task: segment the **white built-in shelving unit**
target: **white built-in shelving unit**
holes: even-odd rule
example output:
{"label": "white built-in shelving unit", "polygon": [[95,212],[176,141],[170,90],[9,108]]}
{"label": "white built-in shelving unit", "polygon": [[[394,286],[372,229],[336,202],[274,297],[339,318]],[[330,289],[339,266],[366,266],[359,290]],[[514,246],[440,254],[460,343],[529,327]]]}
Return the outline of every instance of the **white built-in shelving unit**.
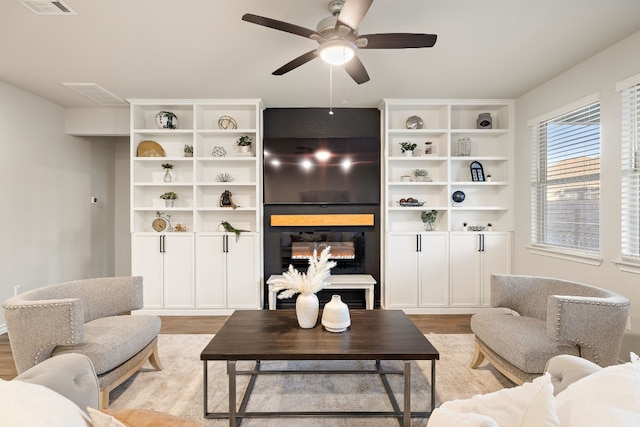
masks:
{"label": "white built-in shelving unit", "polygon": [[[511,232],[513,228],[513,177],[514,117],[512,100],[462,100],[386,99],[380,104],[383,120],[383,205],[384,237],[383,267],[385,280],[384,305],[389,308],[418,309],[470,309],[489,306],[488,283],[491,272],[511,272]],[[434,231],[424,231],[420,213],[433,210],[438,212]],[[473,181],[470,168],[471,162],[479,162],[491,180]],[[489,113],[492,119],[491,128],[478,128],[477,121],[480,113]],[[401,142],[415,143],[416,147],[411,158],[402,153]],[[414,177],[414,169],[428,169],[430,181],[420,181]],[[470,143],[469,155],[459,152],[458,139],[467,138]],[[422,127],[408,128],[407,120],[414,116],[421,118]],[[403,206],[398,202],[410,198],[417,199],[421,206]],[[466,197],[462,203],[453,202],[452,194],[461,190]],[[487,227],[479,232],[467,231],[464,225]],[[474,281],[462,271],[473,271]],[[432,147],[430,154],[426,154],[426,142]],[[448,268],[441,268],[443,261]]]}
{"label": "white built-in shelving unit", "polygon": [[[190,100],[170,99],[132,99],[131,104],[131,200],[132,272],[144,276],[145,310],[208,310],[246,308],[260,308],[262,291],[260,247],[261,243],[262,217],[261,184],[262,102],[257,99]],[[152,141],[160,145],[165,153],[163,157],[138,156],[138,145],[144,141]],[[162,111],[169,111],[177,116],[177,127],[173,129],[158,128],[155,116]],[[225,220],[235,228],[245,230],[241,244],[244,255],[231,249],[238,247],[234,234],[229,234],[219,225]],[[152,224],[158,213],[169,216],[173,228],[159,233],[153,230]],[[235,141],[246,135],[253,141],[249,152],[241,152]],[[178,195],[173,207],[167,207],[160,195],[171,190]],[[220,205],[221,194],[230,190],[235,208]],[[164,163],[173,164],[171,182],[164,182]],[[235,126],[218,125],[222,117],[232,117]],[[241,289],[229,287],[229,277],[235,277]],[[229,174],[234,180],[221,183],[220,174]],[[188,145],[193,147],[193,155],[187,158],[184,148]]]}

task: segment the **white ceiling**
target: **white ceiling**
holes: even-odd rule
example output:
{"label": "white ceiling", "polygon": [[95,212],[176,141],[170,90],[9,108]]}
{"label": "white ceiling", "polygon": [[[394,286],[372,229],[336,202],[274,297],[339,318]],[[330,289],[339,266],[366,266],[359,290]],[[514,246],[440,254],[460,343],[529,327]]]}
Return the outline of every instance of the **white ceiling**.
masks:
{"label": "white ceiling", "polygon": [[[241,16],[248,12],[314,29],[319,21],[329,15],[325,0],[64,0],[78,16],[37,16],[15,0],[0,0],[0,80],[39,95],[65,107],[101,107],[65,87],[61,83],[96,83],[123,98],[262,98],[267,107],[319,107],[329,105],[329,68],[318,58],[281,77],[270,73],[292,59],[314,48],[314,41],[242,21]],[[340,72],[334,75],[334,106],[374,107],[384,98],[515,98],[600,51],[640,30],[640,0],[375,0],[360,26],[358,33],[413,32],[438,34],[438,41],[432,49],[362,50],[359,55],[372,79],[358,86]]]}

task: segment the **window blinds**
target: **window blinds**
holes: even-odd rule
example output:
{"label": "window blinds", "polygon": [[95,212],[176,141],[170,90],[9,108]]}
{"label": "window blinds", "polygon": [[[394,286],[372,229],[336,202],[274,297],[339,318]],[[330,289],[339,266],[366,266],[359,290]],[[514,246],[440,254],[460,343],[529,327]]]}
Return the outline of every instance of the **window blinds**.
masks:
{"label": "window blinds", "polygon": [[640,82],[620,87],[622,104],[621,115],[622,119],[621,128],[621,247],[623,257],[639,259],[640,255],[640,139]]}
{"label": "window blinds", "polygon": [[591,101],[585,105],[530,124],[532,132],[532,243],[555,246],[572,250],[595,252],[599,251],[600,152],[600,101]]}

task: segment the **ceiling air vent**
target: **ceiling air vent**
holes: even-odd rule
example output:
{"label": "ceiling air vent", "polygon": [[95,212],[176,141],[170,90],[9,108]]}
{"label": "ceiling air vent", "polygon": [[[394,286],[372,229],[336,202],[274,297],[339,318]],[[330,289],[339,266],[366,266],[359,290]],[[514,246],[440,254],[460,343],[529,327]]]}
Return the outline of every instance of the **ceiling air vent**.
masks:
{"label": "ceiling air vent", "polygon": [[50,1],[28,0],[19,0],[20,3],[37,15],[77,15],[77,13],[62,1]]}
{"label": "ceiling air vent", "polygon": [[66,87],[102,105],[109,106],[116,106],[129,105],[126,101],[95,83],[61,83]]}

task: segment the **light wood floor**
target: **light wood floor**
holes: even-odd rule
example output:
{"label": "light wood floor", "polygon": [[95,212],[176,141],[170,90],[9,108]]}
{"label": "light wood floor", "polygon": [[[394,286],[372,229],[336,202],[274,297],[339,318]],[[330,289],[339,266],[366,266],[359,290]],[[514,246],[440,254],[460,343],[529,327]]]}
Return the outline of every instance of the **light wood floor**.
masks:
{"label": "light wood floor", "polygon": [[[226,320],[226,316],[161,316],[162,322],[161,334],[207,334],[216,333]],[[430,333],[453,334],[464,334],[471,333],[469,323],[471,315],[409,315],[411,319],[424,334]],[[2,334],[0,338],[0,379],[10,380],[16,376],[16,371],[7,334]]]}

